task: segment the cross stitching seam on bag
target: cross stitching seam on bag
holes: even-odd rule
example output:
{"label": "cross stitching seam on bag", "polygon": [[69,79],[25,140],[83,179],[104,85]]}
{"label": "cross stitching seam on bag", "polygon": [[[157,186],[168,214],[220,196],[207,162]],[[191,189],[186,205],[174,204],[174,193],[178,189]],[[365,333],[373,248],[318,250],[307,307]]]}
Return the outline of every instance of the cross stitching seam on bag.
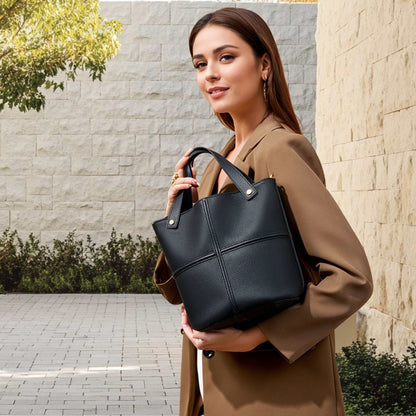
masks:
{"label": "cross stitching seam on bag", "polygon": [[239,309],[236,303],[229,280],[227,273],[219,244],[212,221],[207,201],[204,201],[203,206],[205,212],[208,225],[214,249],[220,268],[225,288],[234,313],[238,313]]}
{"label": "cross stitching seam on bag", "polygon": [[[257,242],[281,238],[290,238],[288,233],[277,233],[266,236],[255,238],[239,243],[233,245],[219,250],[223,254],[225,254],[232,251],[249,245],[259,243]],[[210,260],[215,257],[216,253],[211,253],[189,263],[179,268],[173,272],[174,279],[175,278],[179,277],[181,273],[185,272],[186,270],[199,264]]]}

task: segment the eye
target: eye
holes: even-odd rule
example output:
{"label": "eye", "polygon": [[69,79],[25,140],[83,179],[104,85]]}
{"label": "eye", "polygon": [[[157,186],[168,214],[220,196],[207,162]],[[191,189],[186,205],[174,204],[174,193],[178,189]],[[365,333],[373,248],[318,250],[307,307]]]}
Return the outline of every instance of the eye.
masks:
{"label": "eye", "polygon": [[201,69],[206,66],[206,63],[202,61],[198,61],[200,62],[195,62],[194,64],[194,68],[198,70],[199,69]]}
{"label": "eye", "polygon": [[220,61],[225,62],[230,61],[234,59],[234,56],[230,54],[226,54],[221,56]]}

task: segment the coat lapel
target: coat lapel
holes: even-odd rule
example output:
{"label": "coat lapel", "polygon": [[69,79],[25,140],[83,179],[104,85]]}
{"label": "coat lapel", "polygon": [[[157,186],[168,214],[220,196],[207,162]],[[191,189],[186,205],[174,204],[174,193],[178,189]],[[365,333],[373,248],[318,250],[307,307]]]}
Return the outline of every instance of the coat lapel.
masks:
{"label": "coat lapel", "polygon": [[[260,123],[249,137],[234,161],[234,165],[248,175],[249,173],[250,167],[248,163],[246,163],[246,159],[249,154],[266,135],[269,132],[278,128],[283,128],[282,123],[271,114]],[[220,170],[219,164],[214,159],[207,165],[199,191],[199,197],[202,198],[211,195],[217,181]],[[236,189],[230,178],[227,178],[218,193],[229,192]],[[234,147],[235,137],[233,136],[224,147],[220,154],[225,157]]]}

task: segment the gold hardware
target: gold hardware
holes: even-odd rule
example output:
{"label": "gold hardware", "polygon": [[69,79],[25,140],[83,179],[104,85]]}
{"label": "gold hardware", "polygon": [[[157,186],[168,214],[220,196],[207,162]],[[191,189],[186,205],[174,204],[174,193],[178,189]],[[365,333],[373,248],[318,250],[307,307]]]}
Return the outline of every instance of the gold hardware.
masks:
{"label": "gold hardware", "polygon": [[169,221],[169,225],[173,225],[175,222],[176,221],[172,219],[170,220]]}
{"label": "gold hardware", "polygon": [[274,174],[272,172],[269,176],[269,178],[274,178]]}
{"label": "gold hardware", "polygon": [[249,195],[250,195],[254,192],[253,191],[252,189],[248,189],[247,191],[246,189],[246,194]]}

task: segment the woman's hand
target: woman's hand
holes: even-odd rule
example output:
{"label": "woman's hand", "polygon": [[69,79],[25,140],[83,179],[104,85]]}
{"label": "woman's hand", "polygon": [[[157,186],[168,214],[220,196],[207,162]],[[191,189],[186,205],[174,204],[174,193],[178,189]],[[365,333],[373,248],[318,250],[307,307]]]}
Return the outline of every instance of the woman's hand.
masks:
{"label": "woman's hand", "polygon": [[168,192],[168,198],[166,210],[166,216],[168,216],[174,201],[177,196],[179,191],[186,189],[192,188],[192,196],[193,202],[197,202],[198,198],[197,188],[199,185],[195,178],[196,178],[196,171],[193,166],[192,169],[193,178],[185,177],[184,172],[184,168],[188,162],[189,156],[193,149],[189,149],[186,153],[178,162],[175,167],[175,176],[177,176],[176,180],[174,180]]}
{"label": "woman's hand", "polygon": [[181,320],[183,331],[197,349],[204,350],[211,350],[233,352],[245,352],[250,351],[262,343],[267,341],[267,338],[258,326],[243,331],[232,327],[214,331],[204,332],[193,330],[189,323],[187,315],[183,304],[181,307]]}

